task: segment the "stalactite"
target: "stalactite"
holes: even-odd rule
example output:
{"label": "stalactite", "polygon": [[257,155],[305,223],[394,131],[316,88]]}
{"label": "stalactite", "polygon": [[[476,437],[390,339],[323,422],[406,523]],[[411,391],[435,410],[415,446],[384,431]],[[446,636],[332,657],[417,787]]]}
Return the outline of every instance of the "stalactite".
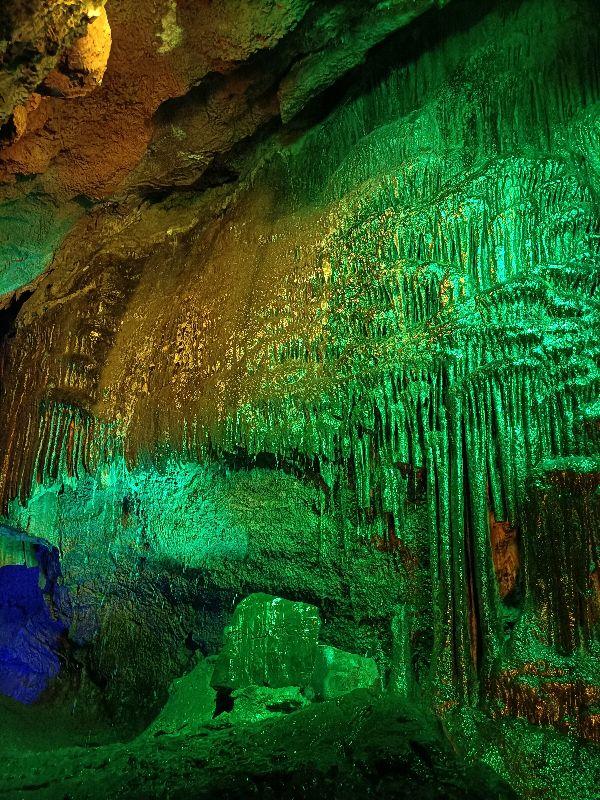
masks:
{"label": "stalactite", "polygon": [[593,577],[600,558],[600,473],[597,463],[590,459],[578,458],[546,463],[546,472],[531,483],[529,502],[526,509],[526,530],[525,565],[528,588],[537,607],[542,610],[542,618],[545,624],[547,641],[563,653],[569,654],[596,638],[600,616],[600,600]]}

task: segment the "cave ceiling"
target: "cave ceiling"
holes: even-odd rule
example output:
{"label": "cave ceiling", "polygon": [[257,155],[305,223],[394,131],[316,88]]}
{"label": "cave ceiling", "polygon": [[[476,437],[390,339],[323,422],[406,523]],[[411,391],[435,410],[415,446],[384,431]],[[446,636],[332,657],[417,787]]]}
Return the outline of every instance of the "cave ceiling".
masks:
{"label": "cave ceiling", "polygon": [[[240,240],[232,225],[224,238],[215,225],[259,168],[325,117],[335,102],[333,90],[351,92],[356,68],[378,47],[426,13],[435,19],[444,3],[422,2],[173,2],[138,4],[131,2],[89,5],[77,3],[38,3],[32,15],[29,5],[11,1],[1,13],[5,30],[0,161],[0,201],[7,232],[0,244],[4,258],[0,300],[9,321],[19,309],[19,327],[52,330],[67,339],[51,351],[61,378],[30,362],[20,377],[37,383],[27,402],[64,402],[130,425],[139,400],[145,404],[154,367],[134,365],[126,409],[114,394],[122,359],[113,345],[141,334],[138,303],[163,302],[170,292],[178,298],[198,277],[169,269],[145,301],[143,273],[165,264],[161,248],[198,248],[188,265],[193,270],[207,251],[216,245],[215,259],[237,259]],[[253,304],[253,277],[242,263],[238,289],[209,287],[202,301],[227,307],[217,337],[216,348],[198,374],[193,366],[197,321],[169,320],[166,345],[139,341],[140,354],[175,346],[173,386],[178,407],[201,387],[207,413],[215,419],[224,411],[223,395],[238,397],[250,387],[238,386],[240,371],[224,363],[244,305]],[[264,256],[276,260],[284,281],[289,243]],[[391,42],[391,50],[412,52],[417,32]],[[252,237],[262,250],[273,221],[267,218]],[[313,225],[324,225],[322,212],[300,223],[310,240]],[[269,191],[261,188],[256,200],[271,217]],[[283,222],[281,236],[295,236],[297,220]],[[157,330],[161,323],[147,307],[143,314]],[[227,377],[214,378],[221,364]],[[86,319],[99,308],[103,309],[96,320]],[[197,312],[204,319],[211,309],[204,307]],[[20,346],[12,354],[28,359]]]}

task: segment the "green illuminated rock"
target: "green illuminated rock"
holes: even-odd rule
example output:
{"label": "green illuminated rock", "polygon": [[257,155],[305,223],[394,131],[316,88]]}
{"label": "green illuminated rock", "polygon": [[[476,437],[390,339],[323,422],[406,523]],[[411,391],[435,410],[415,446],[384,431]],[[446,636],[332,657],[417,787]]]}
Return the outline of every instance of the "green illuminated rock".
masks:
{"label": "green illuminated rock", "polygon": [[263,594],[252,594],[237,606],[231,625],[225,631],[224,647],[216,662],[211,684],[218,689],[235,689],[254,685],[275,687],[304,686],[309,683],[315,662],[320,624],[318,609],[311,605]]}
{"label": "green illuminated rock", "polygon": [[[276,37],[255,22],[262,1],[230,0],[234,17],[252,35],[238,58],[225,46],[216,73],[187,92],[189,69],[174,60],[193,50],[184,4],[165,0],[151,35],[160,59],[172,59],[174,100],[154,106],[149,149],[135,153],[139,168],[114,201],[87,210],[23,305],[10,304],[0,325],[0,493],[9,524],[51,542],[61,553],[62,580],[75,606],[70,645],[107,701],[131,714],[163,704],[174,676],[188,671],[194,648],[215,656],[216,668],[173,688],[149,740],[138,770],[160,784],[149,793],[124,759],[137,796],[186,797],[220,770],[231,778],[233,796],[301,796],[323,754],[323,796],[419,796],[418,776],[438,786],[423,796],[451,796],[435,768],[443,759],[413,729],[407,699],[439,711],[454,752],[502,771],[523,798],[598,800],[600,761],[576,745],[577,738],[600,741],[599,368],[600,32],[598,0],[454,0],[441,12],[428,0],[320,0],[265,4],[266,19],[289,7],[296,25],[275,24]],[[0,259],[10,291],[37,275],[55,249],[53,209],[22,183],[0,208]],[[66,757],[33,775],[16,760],[3,767],[6,793],[71,791]],[[126,796],[108,780],[103,755],[94,774],[101,796]],[[299,758],[297,783],[282,785],[286,759]],[[167,762],[188,785],[165,791]],[[352,778],[370,787],[342,783],[342,751]],[[115,57],[124,48],[115,23]],[[398,774],[410,789],[393,793]],[[392,33],[421,10],[404,33]],[[309,598],[316,607],[280,598]]]}
{"label": "green illuminated rock", "polygon": [[71,226],[83,212],[83,207],[75,203],[66,204],[59,215],[55,206],[43,197],[32,192],[24,197],[0,200],[0,296],[14,291],[38,277],[49,263],[55,250]]}
{"label": "green illuminated rock", "polygon": [[301,692],[299,688],[292,686],[288,687],[274,688],[259,686],[249,686],[237,690],[232,693],[232,698],[234,702],[234,707],[229,717],[232,722],[254,722],[271,717],[291,713],[308,705],[309,701]]}
{"label": "green illuminated rock", "polygon": [[391,628],[393,648],[393,667],[391,677],[391,686],[395,692],[405,697],[410,697],[414,689],[414,677],[412,668],[411,635],[411,618],[415,610],[406,606],[399,606],[391,622]]}
{"label": "green illuminated rock", "polygon": [[331,646],[319,646],[315,663],[315,667],[311,683],[311,687],[318,699],[326,700],[338,697],[360,688],[370,688],[376,685],[379,679],[378,669],[374,659],[341,650]]}
{"label": "green illuminated rock", "polygon": [[210,687],[211,668],[210,664],[202,658],[190,672],[173,682],[170,688],[169,699],[146,733],[156,736],[167,734],[188,733],[205,724],[211,720],[215,709],[215,691]]}

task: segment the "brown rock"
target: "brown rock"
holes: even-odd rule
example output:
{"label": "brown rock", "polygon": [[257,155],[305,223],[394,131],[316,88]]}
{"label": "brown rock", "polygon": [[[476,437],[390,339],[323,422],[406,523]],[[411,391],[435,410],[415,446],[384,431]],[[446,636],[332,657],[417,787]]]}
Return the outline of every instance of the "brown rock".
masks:
{"label": "brown rock", "polygon": [[88,94],[101,84],[107,66],[112,40],[110,27],[105,9],[102,8],[88,26],[84,35],[76,40],[72,48],[63,58],[58,68],[54,70],[47,76],[42,85],[42,93],[63,97],[80,97]]}
{"label": "brown rock", "polygon": [[500,597],[504,598],[512,592],[515,587],[520,565],[519,549],[516,529],[508,522],[496,520],[491,510],[489,514],[490,526],[490,534],[493,562],[499,589]]}
{"label": "brown rock", "polygon": [[16,107],[25,103],[32,91],[36,90],[42,80],[55,68],[62,56],[71,46],[75,39],[83,34],[89,21],[98,15],[104,0],[89,1],[85,0],[34,0],[27,2],[20,0],[3,0],[0,10],[0,82],[0,125],[7,121]]}

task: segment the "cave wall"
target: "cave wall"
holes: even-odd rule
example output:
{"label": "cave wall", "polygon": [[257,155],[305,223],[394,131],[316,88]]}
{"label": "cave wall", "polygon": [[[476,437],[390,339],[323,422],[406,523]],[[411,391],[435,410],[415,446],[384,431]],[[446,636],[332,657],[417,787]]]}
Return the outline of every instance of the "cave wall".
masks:
{"label": "cave wall", "polygon": [[[258,81],[261,114],[248,118],[239,107],[206,145],[202,133],[217,100],[264,65],[197,89],[164,90],[179,97],[155,113],[149,151],[127,157],[135,165],[124,194],[90,209],[75,223],[3,340],[0,361],[0,475],[6,520],[60,547],[64,576],[82,620],[72,625],[72,638],[90,645],[92,669],[99,680],[153,693],[186,667],[190,639],[213,652],[236,598],[255,590],[316,602],[323,609],[325,641],[376,656],[384,675],[403,693],[421,692],[440,709],[464,702],[569,727],[572,708],[581,705],[576,731],[597,738],[598,558],[597,496],[598,476],[598,195],[600,188],[598,9],[591,0],[474,4],[458,0],[391,33],[395,24],[367,40],[357,22],[353,49],[331,72],[341,80],[332,91],[305,103],[302,87],[328,84],[326,61],[300,59],[278,86]],[[287,65],[294,46],[284,36],[277,63]],[[62,185],[69,185],[60,158],[52,163]],[[282,102],[293,85],[298,99]]]}

